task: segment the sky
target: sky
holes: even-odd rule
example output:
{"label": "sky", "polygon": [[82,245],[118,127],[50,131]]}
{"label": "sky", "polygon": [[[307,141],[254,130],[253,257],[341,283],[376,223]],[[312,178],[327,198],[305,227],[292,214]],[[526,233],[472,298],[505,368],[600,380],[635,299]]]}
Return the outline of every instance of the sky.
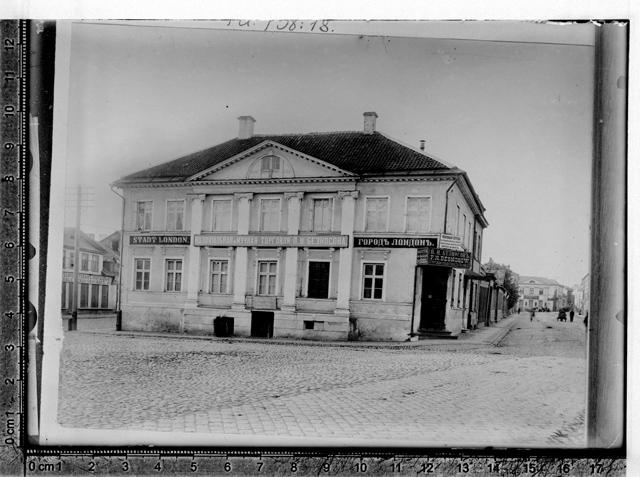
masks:
{"label": "sky", "polygon": [[[120,228],[121,202],[108,185],[126,174],[208,147],[237,136],[237,116],[252,115],[256,120],[256,134],[362,130],[362,112],[378,112],[377,130],[415,148],[424,138],[427,153],[466,170],[485,207],[489,225],[484,234],[483,259],[508,264],[517,274],[549,277],[569,286],[576,285],[589,269],[589,241],[593,66],[592,26],[502,22],[387,22],[383,23],[331,22],[327,32],[308,34],[309,22],[296,33],[251,31],[238,25],[215,24],[157,23],[118,25],[75,22],[72,26],[67,145],[67,187],[81,184],[94,192],[92,206],[83,211],[82,229],[103,236]],[[65,223],[74,224],[74,210],[69,208]]]}

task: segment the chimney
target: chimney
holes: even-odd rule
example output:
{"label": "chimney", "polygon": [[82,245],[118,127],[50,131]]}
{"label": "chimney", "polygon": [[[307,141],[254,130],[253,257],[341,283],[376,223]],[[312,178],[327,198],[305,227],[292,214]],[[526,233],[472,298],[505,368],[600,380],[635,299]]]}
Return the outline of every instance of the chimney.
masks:
{"label": "chimney", "polygon": [[418,142],[420,142],[420,151],[424,151],[425,149],[426,140],[422,139]]}
{"label": "chimney", "polygon": [[238,116],[239,124],[239,128],[238,139],[247,139],[252,137],[253,135],[255,120],[252,116]]}
{"label": "chimney", "polygon": [[366,112],[363,114],[364,118],[364,133],[369,135],[374,133],[376,128],[376,118],[379,116],[374,112]]}

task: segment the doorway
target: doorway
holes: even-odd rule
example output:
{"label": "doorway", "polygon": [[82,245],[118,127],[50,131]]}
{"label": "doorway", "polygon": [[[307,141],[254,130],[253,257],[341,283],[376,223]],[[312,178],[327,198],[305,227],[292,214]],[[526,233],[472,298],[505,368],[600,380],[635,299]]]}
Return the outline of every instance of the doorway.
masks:
{"label": "doorway", "polygon": [[266,311],[251,311],[251,337],[268,338],[272,338],[273,336],[274,313]]}
{"label": "doorway", "polygon": [[446,329],[445,322],[447,298],[447,285],[450,268],[427,266],[423,268],[420,319],[420,330],[440,331]]}

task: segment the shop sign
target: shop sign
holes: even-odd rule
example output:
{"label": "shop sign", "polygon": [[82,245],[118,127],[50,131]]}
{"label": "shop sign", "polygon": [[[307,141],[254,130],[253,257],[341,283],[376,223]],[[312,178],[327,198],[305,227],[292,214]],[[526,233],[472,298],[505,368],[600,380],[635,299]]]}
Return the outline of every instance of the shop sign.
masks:
{"label": "shop sign", "polygon": [[437,238],[433,237],[354,237],[354,247],[361,247],[374,248],[378,247],[393,248],[408,248],[431,247],[437,247]]}
{"label": "shop sign", "polygon": [[[97,284],[102,285],[110,285],[113,279],[110,277],[99,275],[94,275],[83,273],[78,273],[78,282],[81,283]],[[73,272],[63,272],[63,282],[73,282]]]}
{"label": "shop sign", "polygon": [[471,269],[472,265],[471,256],[471,252],[458,251],[444,248],[428,247],[429,248],[419,249],[417,255],[417,265],[422,265],[441,266],[453,268]]}
{"label": "shop sign", "polygon": [[453,235],[447,234],[440,234],[440,247],[443,248],[455,250],[462,250],[462,243],[461,238]]}
{"label": "shop sign", "polygon": [[130,235],[130,245],[190,245],[190,235]]}
{"label": "shop sign", "polygon": [[225,235],[214,234],[210,235],[194,235],[194,246],[225,247],[233,246],[252,247],[300,247],[317,248],[348,247],[349,243],[349,236],[345,235],[263,235],[259,234],[251,235]]}

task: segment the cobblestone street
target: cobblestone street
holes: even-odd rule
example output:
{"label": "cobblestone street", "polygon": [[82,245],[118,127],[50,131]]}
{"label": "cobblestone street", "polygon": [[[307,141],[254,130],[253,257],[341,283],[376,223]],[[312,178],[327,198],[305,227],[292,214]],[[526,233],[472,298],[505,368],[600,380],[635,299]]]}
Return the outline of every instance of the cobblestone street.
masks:
{"label": "cobblestone street", "polygon": [[462,339],[443,348],[421,341],[418,346],[315,346],[293,342],[284,344],[243,340],[198,339],[152,336],[119,336],[114,333],[71,332],[65,335],[60,377],[59,423],[66,427],[217,433],[240,435],[406,440],[425,446],[582,446],[585,391],[585,331],[580,317],[573,323],[556,323],[554,314],[539,314],[532,323],[525,313],[512,319],[512,329],[499,345],[462,346]]}

